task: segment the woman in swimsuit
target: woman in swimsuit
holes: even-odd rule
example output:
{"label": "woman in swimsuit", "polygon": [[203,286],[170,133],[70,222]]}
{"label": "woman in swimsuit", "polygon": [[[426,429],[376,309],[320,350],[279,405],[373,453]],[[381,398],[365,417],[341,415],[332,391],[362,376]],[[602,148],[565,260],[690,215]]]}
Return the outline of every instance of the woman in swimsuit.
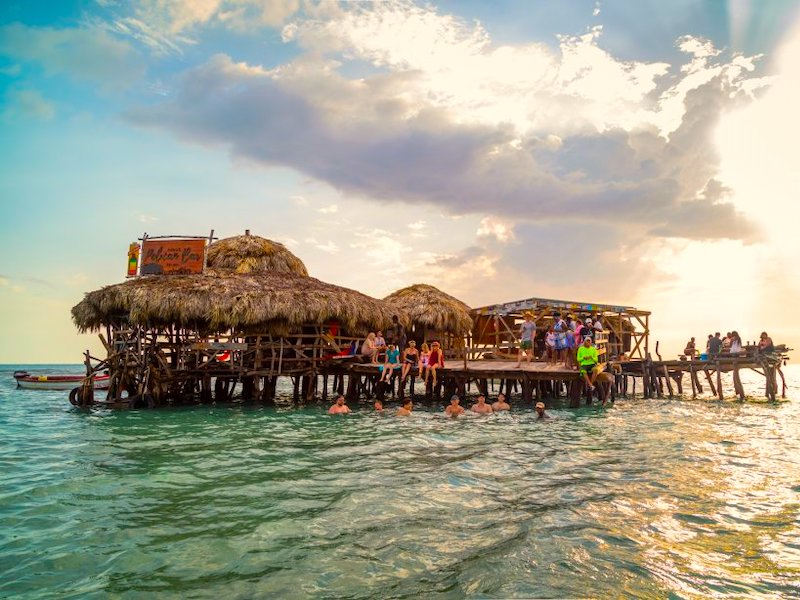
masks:
{"label": "woman in swimsuit", "polygon": [[407,377],[412,367],[418,364],[420,360],[420,354],[416,347],[416,342],[412,340],[408,342],[408,347],[404,350],[401,374],[401,380],[405,380]]}
{"label": "woman in swimsuit", "polygon": [[422,377],[424,373],[426,378],[425,380],[427,383],[427,370],[430,354],[430,347],[426,342],[422,342],[419,360],[419,376]]}
{"label": "woman in swimsuit", "polygon": [[430,374],[432,381],[432,386],[436,387],[437,380],[436,373],[438,368],[444,367],[444,356],[440,346],[439,342],[433,341],[431,347],[431,351],[428,362],[428,367],[426,375],[426,386],[427,382],[428,374]]}
{"label": "woman in swimsuit", "polygon": [[382,371],[380,382],[386,381],[388,382],[395,369],[399,367],[399,351],[394,344],[390,344],[387,349],[384,363],[381,367]]}

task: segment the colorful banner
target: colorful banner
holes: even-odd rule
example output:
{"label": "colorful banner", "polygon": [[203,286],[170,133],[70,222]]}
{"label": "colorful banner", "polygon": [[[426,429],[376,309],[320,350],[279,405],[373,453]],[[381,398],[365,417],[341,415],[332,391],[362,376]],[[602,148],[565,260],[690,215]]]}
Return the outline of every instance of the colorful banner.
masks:
{"label": "colorful banner", "polygon": [[203,273],[206,239],[181,239],[155,240],[145,239],[142,245],[141,275],[182,274],[188,274]]}

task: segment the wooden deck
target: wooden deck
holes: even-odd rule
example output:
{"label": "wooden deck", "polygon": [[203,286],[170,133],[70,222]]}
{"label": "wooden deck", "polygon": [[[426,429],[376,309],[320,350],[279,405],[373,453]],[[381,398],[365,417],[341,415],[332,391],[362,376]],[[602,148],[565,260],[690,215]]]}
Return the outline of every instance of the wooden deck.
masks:
{"label": "wooden deck", "polygon": [[[558,380],[565,381],[579,379],[580,375],[576,369],[566,369],[562,363],[554,365],[541,361],[523,362],[520,367],[516,366],[516,360],[471,360],[466,362],[453,360],[446,363],[445,367],[437,371],[440,375],[487,379],[536,380]],[[373,374],[379,371],[379,365],[355,363],[350,365],[350,370],[355,373],[366,374]],[[418,377],[418,371],[415,367],[411,372]]]}

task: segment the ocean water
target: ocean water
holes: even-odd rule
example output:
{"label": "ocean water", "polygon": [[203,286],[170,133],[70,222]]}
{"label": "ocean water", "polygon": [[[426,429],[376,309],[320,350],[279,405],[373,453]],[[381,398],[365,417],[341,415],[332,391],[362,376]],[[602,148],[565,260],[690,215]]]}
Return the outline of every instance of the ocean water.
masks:
{"label": "ocean water", "polygon": [[790,401],[769,404],[763,400],[763,384],[744,383],[754,393],[751,401],[621,399],[610,409],[550,407],[550,420],[540,421],[529,408],[487,417],[443,418],[440,405],[421,406],[410,419],[375,414],[367,405],[346,417],[329,417],[322,405],[307,407],[212,406],[151,411],[80,411],[69,406],[65,393],[17,390],[10,375],[16,366],[0,367],[0,597],[5,598],[440,598],[602,598],[799,598],[800,582],[800,370],[787,367]]}

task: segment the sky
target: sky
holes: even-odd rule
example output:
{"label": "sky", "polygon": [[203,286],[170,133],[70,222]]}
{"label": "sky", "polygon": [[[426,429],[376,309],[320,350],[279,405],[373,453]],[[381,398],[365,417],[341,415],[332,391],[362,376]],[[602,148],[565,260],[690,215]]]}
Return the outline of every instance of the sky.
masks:
{"label": "sky", "polygon": [[800,2],[785,0],[652,1],[472,0],[341,2],[301,0],[100,0],[36,2],[5,0],[0,12],[0,363],[80,362],[83,351],[101,352],[96,336],[76,333],[69,311],[87,291],[124,280],[128,244],[147,234],[236,236],[246,231],[284,243],[306,263],[311,276],[380,297],[412,283],[430,283],[475,307],[532,297],[611,303],[651,310],[651,348],[659,340],[662,356],[679,354],[689,336],[737,330],[747,342],[766,329],[776,342],[800,349],[800,321],[792,312],[799,295],[800,121],[794,114],[800,104]]}

